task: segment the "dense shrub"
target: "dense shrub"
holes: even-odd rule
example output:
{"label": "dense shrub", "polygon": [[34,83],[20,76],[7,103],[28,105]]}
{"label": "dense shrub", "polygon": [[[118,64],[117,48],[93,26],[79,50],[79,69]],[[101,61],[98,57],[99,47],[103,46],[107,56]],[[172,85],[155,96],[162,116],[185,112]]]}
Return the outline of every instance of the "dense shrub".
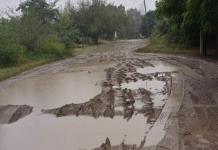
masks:
{"label": "dense shrub", "polygon": [[79,30],[75,29],[74,30],[64,31],[62,36],[62,40],[64,43],[67,49],[68,48],[73,48],[75,43],[79,43],[81,42],[81,38],[82,36]]}
{"label": "dense shrub", "polygon": [[25,51],[23,47],[19,45],[11,43],[12,44],[10,44],[5,47],[0,47],[0,67],[8,66],[13,65],[15,65],[23,61],[24,57]]}
{"label": "dense shrub", "polygon": [[63,56],[68,55],[70,54],[70,50],[69,52],[65,47],[64,43],[62,43],[58,37],[54,35],[49,35],[51,36],[44,37],[40,40],[39,49],[39,50],[41,53],[57,57],[65,57]]}

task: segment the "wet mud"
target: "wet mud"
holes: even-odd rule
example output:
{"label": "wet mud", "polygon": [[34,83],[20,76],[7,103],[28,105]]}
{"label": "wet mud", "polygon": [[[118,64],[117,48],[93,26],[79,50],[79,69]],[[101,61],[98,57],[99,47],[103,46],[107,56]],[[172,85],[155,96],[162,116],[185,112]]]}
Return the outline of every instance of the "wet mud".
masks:
{"label": "wet mud", "polygon": [[9,124],[15,122],[24,117],[32,113],[33,109],[33,107],[26,105],[9,105],[3,106],[5,105],[0,105],[0,124]]}
{"label": "wet mud", "polygon": [[[138,48],[145,46],[145,42],[141,40],[132,40],[130,41],[122,41],[98,47],[91,53],[80,55],[74,58],[43,66],[31,71],[26,72],[18,76],[0,83],[0,97],[5,100],[0,101],[0,105],[7,105],[7,99],[11,100],[9,104],[17,104],[18,102],[30,105],[37,109],[35,112],[20,120],[11,126],[0,126],[0,149],[9,150],[16,148],[26,150],[31,148],[20,143],[32,143],[33,150],[42,149],[49,149],[56,150],[60,149],[107,150],[195,150],[203,149],[208,150],[214,150],[218,149],[218,110],[218,66],[217,62],[209,62],[203,59],[159,54],[141,54],[133,52]],[[18,100],[13,95],[22,92],[17,88],[13,89],[13,87],[29,87],[29,82],[41,88],[47,84],[43,95],[39,94],[39,90],[30,91],[29,100],[22,101],[22,94]],[[13,137],[14,133],[18,135],[23,132],[28,130],[28,134],[33,135],[34,140],[29,139],[29,135],[25,133],[22,138]],[[24,113],[18,112],[18,114],[28,114],[28,108]],[[104,49],[100,52],[96,52],[97,49]],[[42,139],[39,137],[44,137],[42,145]],[[95,90],[88,91],[90,88]],[[0,115],[5,116],[3,112]],[[21,82],[25,84],[18,84]]]}
{"label": "wet mud", "polygon": [[[88,101],[84,103],[77,104],[73,103],[65,105],[64,106],[52,109],[43,109],[42,112],[46,114],[53,114],[58,117],[69,116],[89,116],[93,117],[97,119],[101,117],[107,117],[112,119],[117,116],[121,116],[128,121],[134,116],[139,115],[143,115],[145,122],[151,126],[148,128],[152,128],[154,124],[158,119],[165,104],[168,98],[171,94],[172,80],[172,76],[177,74],[177,71],[168,71],[168,70],[160,72],[156,71],[156,72],[151,71],[151,67],[155,68],[151,61],[146,61],[142,59],[136,58],[129,58],[124,61],[119,63],[116,65],[105,70],[106,72],[106,80],[102,81],[101,87],[102,87],[101,93],[92,98]],[[138,144],[132,145],[127,144],[123,141],[120,145],[112,146],[109,138],[107,138],[105,143],[95,150],[106,149],[141,149],[145,146],[146,132],[143,140],[138,142]],[[138,69],[144,69],[144,71],[139,72]]]}
{"label": "wet mud", "polygon": [[[170,95],[170,87],[171,75],[175,72],[158,72],[146,74],[142,74],[137,72],[137,68],[144,68],[149,66],[154,67],[151,63],[138,59],[133,59],[119,64],[106,70],[106,80],[102,84],[102,92],[91,99],[87,102],[79,104],[73,104],[75,103],[65,105],[59,108],[51,109],[43,109],[42,112],[45,113],[55,114],[58,117],[72,115],[79,116],[83,115],[92,116],[96,118],[102,117],[108,117],[112,118],[118,115],[122,116],[128,120],[135,114],[142,114],[149,117],[148,121],[155,121],[158,115],[154,113],[158,113],[162,109],[163,105],[155,108],[153,106],[153,100],[152,95],[156,94],[165,95]],[[132,83],[136,83],[139,81],[143,81],[146,85],[148,80],[151,83],[158,81],[157,85],[152,85],[147,90],[145,85],[139,86],[141,85],[137,85],[130,87],[121,87],[124,82],[127,86]],[[159,91],[157,86],[161,87],[161,83],[164,85]],[[152,87],[155,90],[151,91]],[[152,93],[156,91],[156,93]],[[161,100],[164,101],[164,99]]]}

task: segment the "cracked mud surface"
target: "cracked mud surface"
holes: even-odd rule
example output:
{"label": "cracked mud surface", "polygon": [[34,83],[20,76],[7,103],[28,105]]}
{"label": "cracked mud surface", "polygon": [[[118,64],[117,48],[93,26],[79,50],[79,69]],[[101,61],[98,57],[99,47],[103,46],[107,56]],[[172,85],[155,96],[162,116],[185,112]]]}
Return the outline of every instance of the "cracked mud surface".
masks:
{"label": "cracked mud surface", "polygon": [[[34,112],[21,120],[13,119],[13,124],[0,126],[0,149],[9,150],[13,149],[24,150],[31,149],[35,150],[42,149],[48,149],[55,150],[62,149],[66,150],[70,149],[117,150],[145,150],[149,149],[166,150],[213,150],[218,149],[218,78],[218,64],[214,62],[209,62],[201,59],[178,56],[154,54],[140,54],[132,52],[136,49],[145,46],[146,43],[142,40],[132,40],[128,41],[119,41],[106,46],[105,51],[93,54],[93,53],[81,55],[76,57],[40,67],[0,83],[0,104],[6,108],[8,104],[19,105],[27,104],[34,107]],[[5,117],[4,113],[0,113],[0,120]],[[26,115],[28,111],[21,110]],[[22,138],[13,134],[22,135]],[[30,143],[29,147],[24,143]],[[8,120],[2,123],[9,123]],[[104,49],[104,45],[99,47]]]}

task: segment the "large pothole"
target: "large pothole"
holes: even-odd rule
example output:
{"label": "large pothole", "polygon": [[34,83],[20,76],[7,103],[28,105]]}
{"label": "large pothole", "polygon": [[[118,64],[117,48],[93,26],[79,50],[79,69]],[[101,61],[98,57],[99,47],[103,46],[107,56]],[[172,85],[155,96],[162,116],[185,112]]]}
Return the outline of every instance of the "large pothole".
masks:
{"label": "large pothole", "polygon": [[[154,126],[171,94],[173,78],[176,74],[176,69],[169,65],[163,64],[164,62],[159,61],[154,62],[136,58],[126,59],[111,68],[98,70],[93,71],[82,69],[80,71],[53,75],[40,76],[17,84],[17,86],[9,88],[12,93],[0,93],[4,99],[1,103],[5,102],[7,98],[15,101],[9,101],[12,103],[22,103],[31,104],[37,109],[32,114],[21,120],[13,124],[0,126],[0,148],[5,150],[18,149],[26,150],[31,148],[32,150],[45,149],[59,150],[60,149],[68,150],[75,149],[93,149],[100,150],[108,147],[120,150],[124,147],[132,149],[140,149],[144,147],[146,137]],[[28,99],[23,96],[20,88],[26,89]],[[18,93],[15,99],[13,93]],[[43,114],[38,111],[41,107]],[[57,118],[47,114],[54,114]]]}

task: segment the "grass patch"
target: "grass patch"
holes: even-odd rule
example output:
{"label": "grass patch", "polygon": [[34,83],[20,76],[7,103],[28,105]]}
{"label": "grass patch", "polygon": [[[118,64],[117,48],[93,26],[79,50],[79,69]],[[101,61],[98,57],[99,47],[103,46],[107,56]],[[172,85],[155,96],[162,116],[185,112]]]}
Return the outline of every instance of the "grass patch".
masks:
{"label": "grass patch", "polygon": [[52,54],[46,53],[35,52],[31,52],[26,54],[26,58],[20,63],[16,65],[8,66],[4,66],[0,67],[0,81],[2,81],[11,77],[19,74],[23,72],[34,68],[39,66],[53,62],[58,60],[67,58],[72,57],[76,55],[83,54],[87,54],[93,52],[97,52],[98,48],[98,45],[80,45],[82,46],[77,46],[79,47],[72,50],[69,50],[69,54],[66,55],[62,57],[57,57]]}
{"label": "grass patch", "polygon": [[168,45],[161,43],[163,44],[156,42],[149,42],[149,44],[145,47],[141,48],[137,50],[136,51],[136,52],[149,53],[154,53],[171,54],[175,54],[197,56],[199,55],[199,51],[198,48],[191,48],[180,46],[172,45]]}
{"label": "grass patch", "polygon": [[16,75],[25,71],[41,65],[57,60],[58,59],[39,59],[31,60],[30,59],[26,60],[21,64],[15,66],[0,68],[0,81],[4,80],[15,75]]}
{"label": "grass patch", "polygon": [[111,50],[111,46],[114,44],[111,44],[117,42],[115,41],[101,40],[100,39],[99,44],[95,45],[97,44],[93,45],[95,44],[91,45],[78,45],[78,47],[74,49],[74,53],[75,55],[84,54],[99,53],[109,51]]}
{"label": "grass patch", "polygon": [[64,56],[65,57],[57,57],[51,54],[40,53],[36,53],[32,52],[31,53],[27,53],[26,56],[22,62],[16,65],[15,65],[0,67],[0,81],[1,81],[16,75],[28,70],[35,68],[35,67],[50,63],[55,61],[69,57],[72,57],[73,52],[71,50],[72,54]]}

